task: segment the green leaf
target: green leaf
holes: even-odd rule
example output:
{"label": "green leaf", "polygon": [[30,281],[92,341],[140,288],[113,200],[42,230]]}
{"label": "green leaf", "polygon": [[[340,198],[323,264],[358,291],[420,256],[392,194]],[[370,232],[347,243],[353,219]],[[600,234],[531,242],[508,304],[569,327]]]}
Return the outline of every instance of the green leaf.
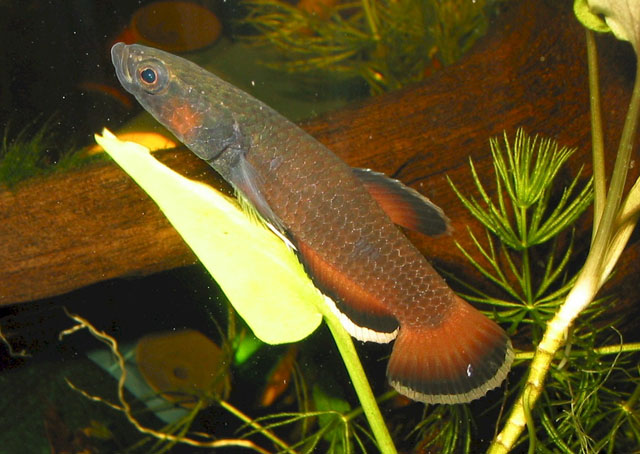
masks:
{"label": "green leaf", "polygon": [[574,0],[574,13],[579,21],[586,27],[594,31],[605,33],[611,31],[610,27],[607,24],[599,15],[593,13],[589,7],[587,0]]}
{"label": "green leaf", "polygon": [[320,325],[322,317],[317,307],[324,303],[322,295],[311,282],[293,251],[271,232],[247,216],[234,201],[207,185],[187,179],[168,168],[151,156],[148,149],[132,142],[121,142],[105,128],[102,136],[96,135],[96,140],[117,163],[129,174],[156,203],[220,286],[234,307],[260,340],[270,344],[293,342],[303,339]]}

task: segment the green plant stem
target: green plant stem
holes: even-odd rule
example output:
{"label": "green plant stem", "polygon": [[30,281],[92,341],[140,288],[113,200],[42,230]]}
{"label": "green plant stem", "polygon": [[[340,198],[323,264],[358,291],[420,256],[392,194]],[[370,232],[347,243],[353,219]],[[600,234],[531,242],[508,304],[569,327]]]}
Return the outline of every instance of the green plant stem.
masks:
{"label": "green plant stem", "polygon": [[530,246],[529,237],[530,226],[528,225],[527,208],[529,207],[521,207],[515,212],[520,214],[515,218],[518,224],[519,240],[523,247],[522,252],[522,260],[520,277],[521,281],[521,285],[523,292],[523,296],[528,306],[532,304],[533,297],[532,293],[529,256],[529,251],[528,246]]}
{"label": "green plant stem", "polygon": [[634,86],[631,101],[623,129],[621,139],[606,201],[601,220],[597,227],[597,233],[589,257],[594,256],[594,261],[601,266],[596,267],[595,271],[603,265],[601,262],[609,245],[609,241],[613,234],[614,224],[622,198],[627,175],[630,164],[632,151],[635,138],[640,110],[640,65],[637,65]]}
{"label": "green plant stem", "polygon": [[364,12],[371,34],[376,42],[380,41],[380,37],[377,25],[377,20],[372,4],[369,0],[362,0],[362,5]]}
{"label": "green plant stem", "polygon": [[640,384],[635,387],[636,388],[631,396],[622,406],[627,414],[631,414],[634,412],[634,408],[640,398]]}
{"label": "green plant stem", "polygon": [[396,454],[397,452],[370,386],[367,378],[356,351],[351,337],[343,327],[336,315],[331,311],[327,305],[323,305],[323,307],[318,308],[322,314],[332,334],[357,394],[361,405],[378,445],[379,450],[383,454]]}
{"label": "green plant stem", "polygon": [[[615,423],[613,425],[614,429],[611,433],[610,439],[614,439],[615,435],[623,425],[626,419],[636,419],[634,408],[640,396],[640,384],[638,384],[628,400],[625,402],[620,404],[621,412],[616,417]],[[608,445],[607,454],[614,454],[616,447],[614,441]]]}
{"label": "green plant stem", "polygon": [[[598,67],[597,62],[597,52],[594,34],[591,30],[586,29],[586,35],[588,66],[591,121],[592,147],[593,170],[594,184],[594,226],[599,225],[603,210],[606,196],[606,188],[603,135],[602,128],[600,100]],[[592,241],[595,237],[596,229],[593,229],[593,234]]]}
{"label": "green plant stem", "polygon": [[[636,343],[630,343],[611,345],[600,347],[587,351],[573,351],[571,356],[584,356],[588,354],[603,355],[608,355],[640,351],[640,342]],[[515,359],[519,361],[530,360],[536,355],[534,351],[516,352]]]}
{"label": "green plant stem", "polygon": [[626,241],[617,244],[618,251],[609,251],[616,228],[615,222],[622,198],[640,111],[640,65],[637,65],[634,87],[619,146],[610,186],[600,222],[593,227],[597,230],[586,262],[579,274],[575,284],[560,309],[549,323],[530,366],[527,382],[515,404],[505,425],[488,450],[490,454],[506,454],[511,450],[522,432],[526,423],[523,396],[527,396],[527,403],[532,409],[542,392],[544,381],[556,353],[563,344],[565,333],[579,314],[594,298],[596,294],[605,281],[613,263],[617,261]]}
{"label": "green plant stem", "polygon": [[529,249],[525,248],[522,252],[522,284],[524,297],[526,298],[526,303],[528,307],[531,307],[533,303],[532,282],[531,270],[529,253]]}
{"label": "green plant stem", "polygon": [[281,439],[254,420],[229,403],[223,400],[218,401],[220,406],[257,431],[263,435],[286,452],[292,454],[296,454],[296,452]]}

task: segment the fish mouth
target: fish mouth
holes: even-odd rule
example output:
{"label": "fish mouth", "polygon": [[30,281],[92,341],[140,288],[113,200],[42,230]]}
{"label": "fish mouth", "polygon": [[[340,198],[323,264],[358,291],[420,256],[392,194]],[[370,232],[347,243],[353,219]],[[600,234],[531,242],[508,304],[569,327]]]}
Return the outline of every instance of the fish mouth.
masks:
{"label": "fish mouth", "polygon": [[129,65],[128,65],[130,53],[127,45],[122,42],[115,43],[111,50],[111,54],[112,62],[115,68],[117,77],[122,85],[127,89],[132,85],[133,81],[129,69]]}

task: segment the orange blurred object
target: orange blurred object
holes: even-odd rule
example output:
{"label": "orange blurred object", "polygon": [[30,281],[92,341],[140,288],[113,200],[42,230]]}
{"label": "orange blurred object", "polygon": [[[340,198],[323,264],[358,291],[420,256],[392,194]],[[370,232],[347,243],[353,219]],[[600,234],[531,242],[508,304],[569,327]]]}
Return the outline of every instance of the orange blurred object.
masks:
{"label": "orange blurred object", "polygon": [[292,345],[287,352],[278,362],[271,372],[266,385],[260,398],[260,405],[266,407],[271,405],[287,390],[292,379],[292,375],[298,350],[296,346]]}
{"label": "orange blurred object", "polygon": [[134,107],[132,98],[124,91],[120,88],[114,87],[114,86],[102,83],[89,81],[85,81],[78,84],[79,89],[85,92],[96,92],[109,97],[115,100],[128,110],[130,110]]}
{"label": "orange blurred object", "polygon": [[136,361],[140,372],[152,389],[169,401],[175,402],[187,408],[193,408],[198,400],[209,404],[219,397],[224,398],[230,386],[229,363],[221,348],[197,330],[181,330],[183,331],[156,333],[145,336],[139,342],[136,349]]}
{"label": "orange blurred object", "polygon": [[210,10],[194,3],[179,1],[159,1],[142,7],[134,13],[129,26],[122,32],[118,36],[114,42],[122,41],[127,44],[138,43],[158,48],[169,52],[180,53],[194,51],[212,45],[219,37],[223,28],[220,21]]}
{"label": "orange blurred object", "polygon": [[[175,141],[161,134],[153,132],[131,132],[118,134],[118,138],[123,141],[129,141],[137,143],[146,147],[152,152],[160,150],[176,148],[178,145]],[[103,151],[102,146],[96,144],[87,149],[87,154],[94,154]]]}
{"label": "orange blurred object", "polygon": [[310,14],[320,19],[324,20],[328,19],[331,15],[335,6],[338,4],[338,0],[301,0],[296,4],[297,8]]}

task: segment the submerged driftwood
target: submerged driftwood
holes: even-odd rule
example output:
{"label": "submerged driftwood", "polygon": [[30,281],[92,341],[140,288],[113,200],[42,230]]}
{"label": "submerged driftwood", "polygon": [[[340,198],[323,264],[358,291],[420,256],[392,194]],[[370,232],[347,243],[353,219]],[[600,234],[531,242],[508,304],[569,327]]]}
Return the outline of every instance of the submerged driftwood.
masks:
{"label": "submerged driftwood", "polygon": [[[512,137],[517,127],[557,139],[564,145],[579,148],[571,163],[573,172],[590,162],[590,128],[584,32],[565,5],[554,7],[545,2],[531,0],[509,5],[485,39],[458,65],[442,70],[423,83],[360,103],[305,124],[305,128],[353,166],[374,168],[411,184],[444,208],[453,222],[454,236],[435,240],[411,235],[423,252],[448,268],[465,273],[472,272],[453,244],[454,238],[467,244],[466,226],[478,226],[459,203],[444,178],[447,174],[467,193],[474,191],[467,163],[470,155],[489,183],[493,172],[488,151],[488,138],[507,130]],[[99,281],[122,276],[143,275],[195,262],[194,256],[145,193],[113,163],[107,162],[21,184],[16,190],[0,192],[0,304],[28,301],[59,294]],[[609,126],[605,139],[609,149],[615,148],[631,90],[633,57],[628,46],[607,37],[600,40],[604,117]],[[210,172],[207,166],[184,149],[160,153],[163,162],[187,175],[196,176]],[[618,278],[618,284],[633,287],[626,295],[634,294],[639,284],[624,276],[638,271],[627,266]],[[634,264],[638,249],[633,247],[625,257],[626,264]]]}

